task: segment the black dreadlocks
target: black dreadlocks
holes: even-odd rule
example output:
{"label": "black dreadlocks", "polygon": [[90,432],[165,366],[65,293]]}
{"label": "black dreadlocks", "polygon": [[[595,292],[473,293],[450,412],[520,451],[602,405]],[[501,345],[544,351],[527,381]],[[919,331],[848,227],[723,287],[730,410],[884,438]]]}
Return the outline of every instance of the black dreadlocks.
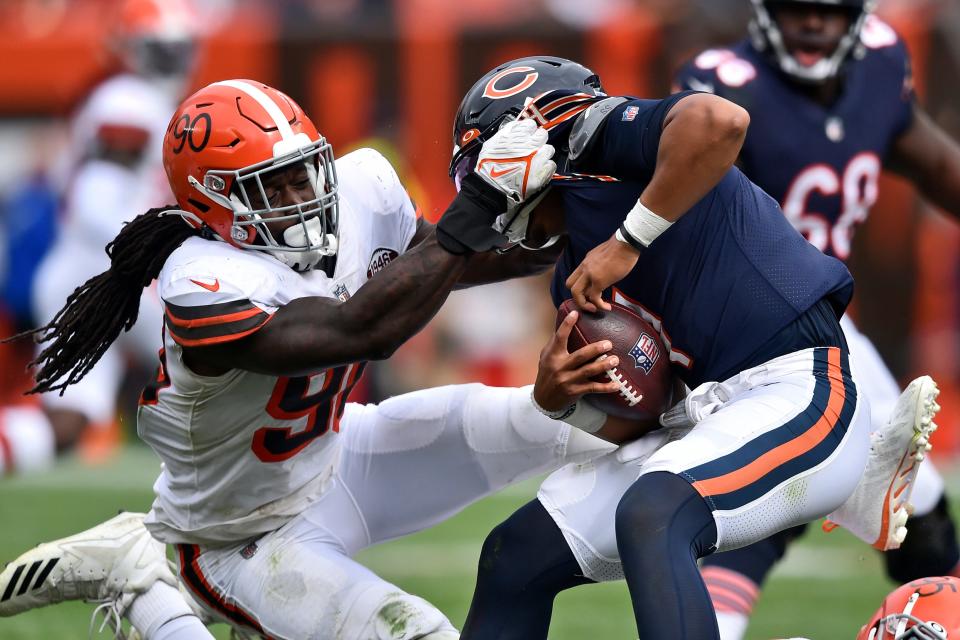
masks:
{"label": "black dreadlocks", "polygon": [[126,223],[116,238],[105,247],[111,262],[110,268],[77,288],[68,298],[64,306],[48,324],[3,340],[4,342],[34,335],[40,343],[50,342],[30,365],[38,368],[35,385],[27,394],[60,390],[61,395],[68,385],[78,382],[91,370],[122,330],[129,330],[137,320],[142,290],[156,278],[169,255],[186,239],[202,232],[188,224],[179,216],[175,204],[149,210]]}

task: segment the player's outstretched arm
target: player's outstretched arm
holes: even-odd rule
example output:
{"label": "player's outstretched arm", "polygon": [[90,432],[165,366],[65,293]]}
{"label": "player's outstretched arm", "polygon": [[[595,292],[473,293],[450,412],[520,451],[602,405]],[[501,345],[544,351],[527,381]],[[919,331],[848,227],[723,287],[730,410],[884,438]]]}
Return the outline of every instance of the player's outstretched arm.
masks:
{"label": "player's outstretched arm", "polygon": [[185,362],[200,375],[214,375],[236,368],[273,375],[300,375],[348,363],[387,358],[431,319],[464,273],[472,253],[490,251],[503,237],[492,228],[496,217],[543,188],[555,170],[545,133],[530,122],[504,128],[483,145],[480,158],[493,149],[501,153],[486,167],[464,179],[462,188],[445,213],[433,233],[366,283],[353,297],[342,303],[323,297],[299,298],[280,308],[267,324],[254,333],[233,343],[185,348]]}
{"label": "player's outstretched arm", "polygon": [[653,176],[621,228],[614,237],[590,251],[566,282],[576,303],[585,310],[609,309],[611,305],[600,298],[603,291],[626,276],[635,266],[641,251],[712,189],[735,163],[743,143],[749,122],[749,114],[736,104],[711,94],[694,94],[679,100],[665,116]]}
{"label": "player's outstretched arm", "polygon": [[[566,245],[565,239],[561,238],[557,243],[546,249],[531,251],[515,248],[503,253],[497,252],[474,253],[470,257],[467,268],[454,288],[460,289],[540,274],[553,267]],[[435,225],[421,219],[418,223],[416,234],[410,244],[412,248],[435,233]]]}
{"label": "player's outstretched arm", "polygon": [[434,234],[391,263],[344,302],[324,297],[308,297],[296,299],[277,310],[269,322],[256,332],[239,340],[224,344],[184,348],[184,358],[187,365],[200,375],[216,375],[235,368],[273,375],[300,375],[348,363],[387,358],[435,314],[466,267],[468,256],[452,254],[439,246]]}
{"label": "player's outstretched arm", "polygon": [[919,107],[915,107],[912,123],[895,141],[888,160],[889,168],[914,182],[923,196],[956,218],[960,218],[960,146]]}

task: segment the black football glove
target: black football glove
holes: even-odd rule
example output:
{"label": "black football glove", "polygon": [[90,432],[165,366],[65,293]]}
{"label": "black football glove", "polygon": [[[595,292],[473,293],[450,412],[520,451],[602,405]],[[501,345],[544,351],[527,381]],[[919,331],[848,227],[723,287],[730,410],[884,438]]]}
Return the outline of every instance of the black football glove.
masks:
{"label": "black football glove", "polygon": [[505,236],[492,227],[498,216],[506,212],[510,203],[506,194],[487,182],[475,173],[471,172],[465,176],[461,183],[461,189],[438,222],[436,230],[437,239],[441,247],[453,254],[460,255],[475,252],[486,252],[505,245],[507,241]]}

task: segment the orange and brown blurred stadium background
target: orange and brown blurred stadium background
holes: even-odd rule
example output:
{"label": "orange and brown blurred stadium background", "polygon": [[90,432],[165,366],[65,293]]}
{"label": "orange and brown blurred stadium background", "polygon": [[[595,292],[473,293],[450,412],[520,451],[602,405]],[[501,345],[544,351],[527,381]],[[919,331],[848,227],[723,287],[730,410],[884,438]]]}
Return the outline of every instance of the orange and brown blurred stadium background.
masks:
{"label": "orange and brown blurred stadium background", "polygon": [[[193,87],[228,77],[251,77],[282,89],[300,102],[340,154],[358,146],[374,146],[390,157],[427,217],[437,217],[454,192],[446,171],[451,151],[451,124],[461,96],[476,78],[499,62],[539,52],[578,59],[599,73],[608,92],[655,97],[669,93],[671,74],[685,59],[706,46],[734,41],[744,33],[750,7],[746,0],[348,0],[196,0],[206,38]],[[855,317],[859,326],[875,342],[901,383],[920,373],[932,373],[942,388],[940,429],[935,438],[937,455],[945,457],[960,451],[960,286],[960,228],[920,202],[904,181],[886,177],[869,222],[857,233]],[[50,166],[62,148],[66,119],[91,87],[114,69],[106,43],[113,0],[2,0],[0,10],[0,203],[11,187]],[[361,392],[369,400],[424,386],[476,380],[503,385],[532,383],[539,351],[554,317],[543,279],[455,294],[436,320],[390,361],[373,367]],[[919,96],[938,122],[960,140],[960,0],[884,0],[878,10],[905,38],[914,59]],[[31,346],[4,347],[0,388],[9,403],[25,385],[19,373]],[[4,206],[0,225],[16,224],[17,211]],[[18,274],[7,267],[1,277],[17,279]],[[7,317],[4,335],[15,330]]]}

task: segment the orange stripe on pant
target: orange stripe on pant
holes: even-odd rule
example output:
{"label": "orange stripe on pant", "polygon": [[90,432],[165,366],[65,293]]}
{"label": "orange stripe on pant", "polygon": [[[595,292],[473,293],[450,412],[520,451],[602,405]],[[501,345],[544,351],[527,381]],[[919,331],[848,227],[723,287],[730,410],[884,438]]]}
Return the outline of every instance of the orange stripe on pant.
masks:
{"label": "orange stripe on pant", "polygon": [[179,555],[180,565],[180,573],[182,580],[194,596],[232,623],[253,629],[265,639],[272,640],[264,631],[256,618],[239,606],[228,602],[219,591],[210,583],[200,567],[198,560],[200,553],[200,549],[197,545],[177,544],[176,548]]}
{"label": "orange stripe on pant", "polygon": [[827,408],[812,427],[797,437],[765,453],[752,462],[741,468],[721,476],[694,482],[692,486],[703,496],[719,495],[739,490],[761,478],[774,469],[790,460],[808,452],[821,442],[833,429],[838,419],[845,400],[845,388],[840,365],[840,349],[831,346],[828,350],[828,361],[827,376],[830,382],[830,393]]}

